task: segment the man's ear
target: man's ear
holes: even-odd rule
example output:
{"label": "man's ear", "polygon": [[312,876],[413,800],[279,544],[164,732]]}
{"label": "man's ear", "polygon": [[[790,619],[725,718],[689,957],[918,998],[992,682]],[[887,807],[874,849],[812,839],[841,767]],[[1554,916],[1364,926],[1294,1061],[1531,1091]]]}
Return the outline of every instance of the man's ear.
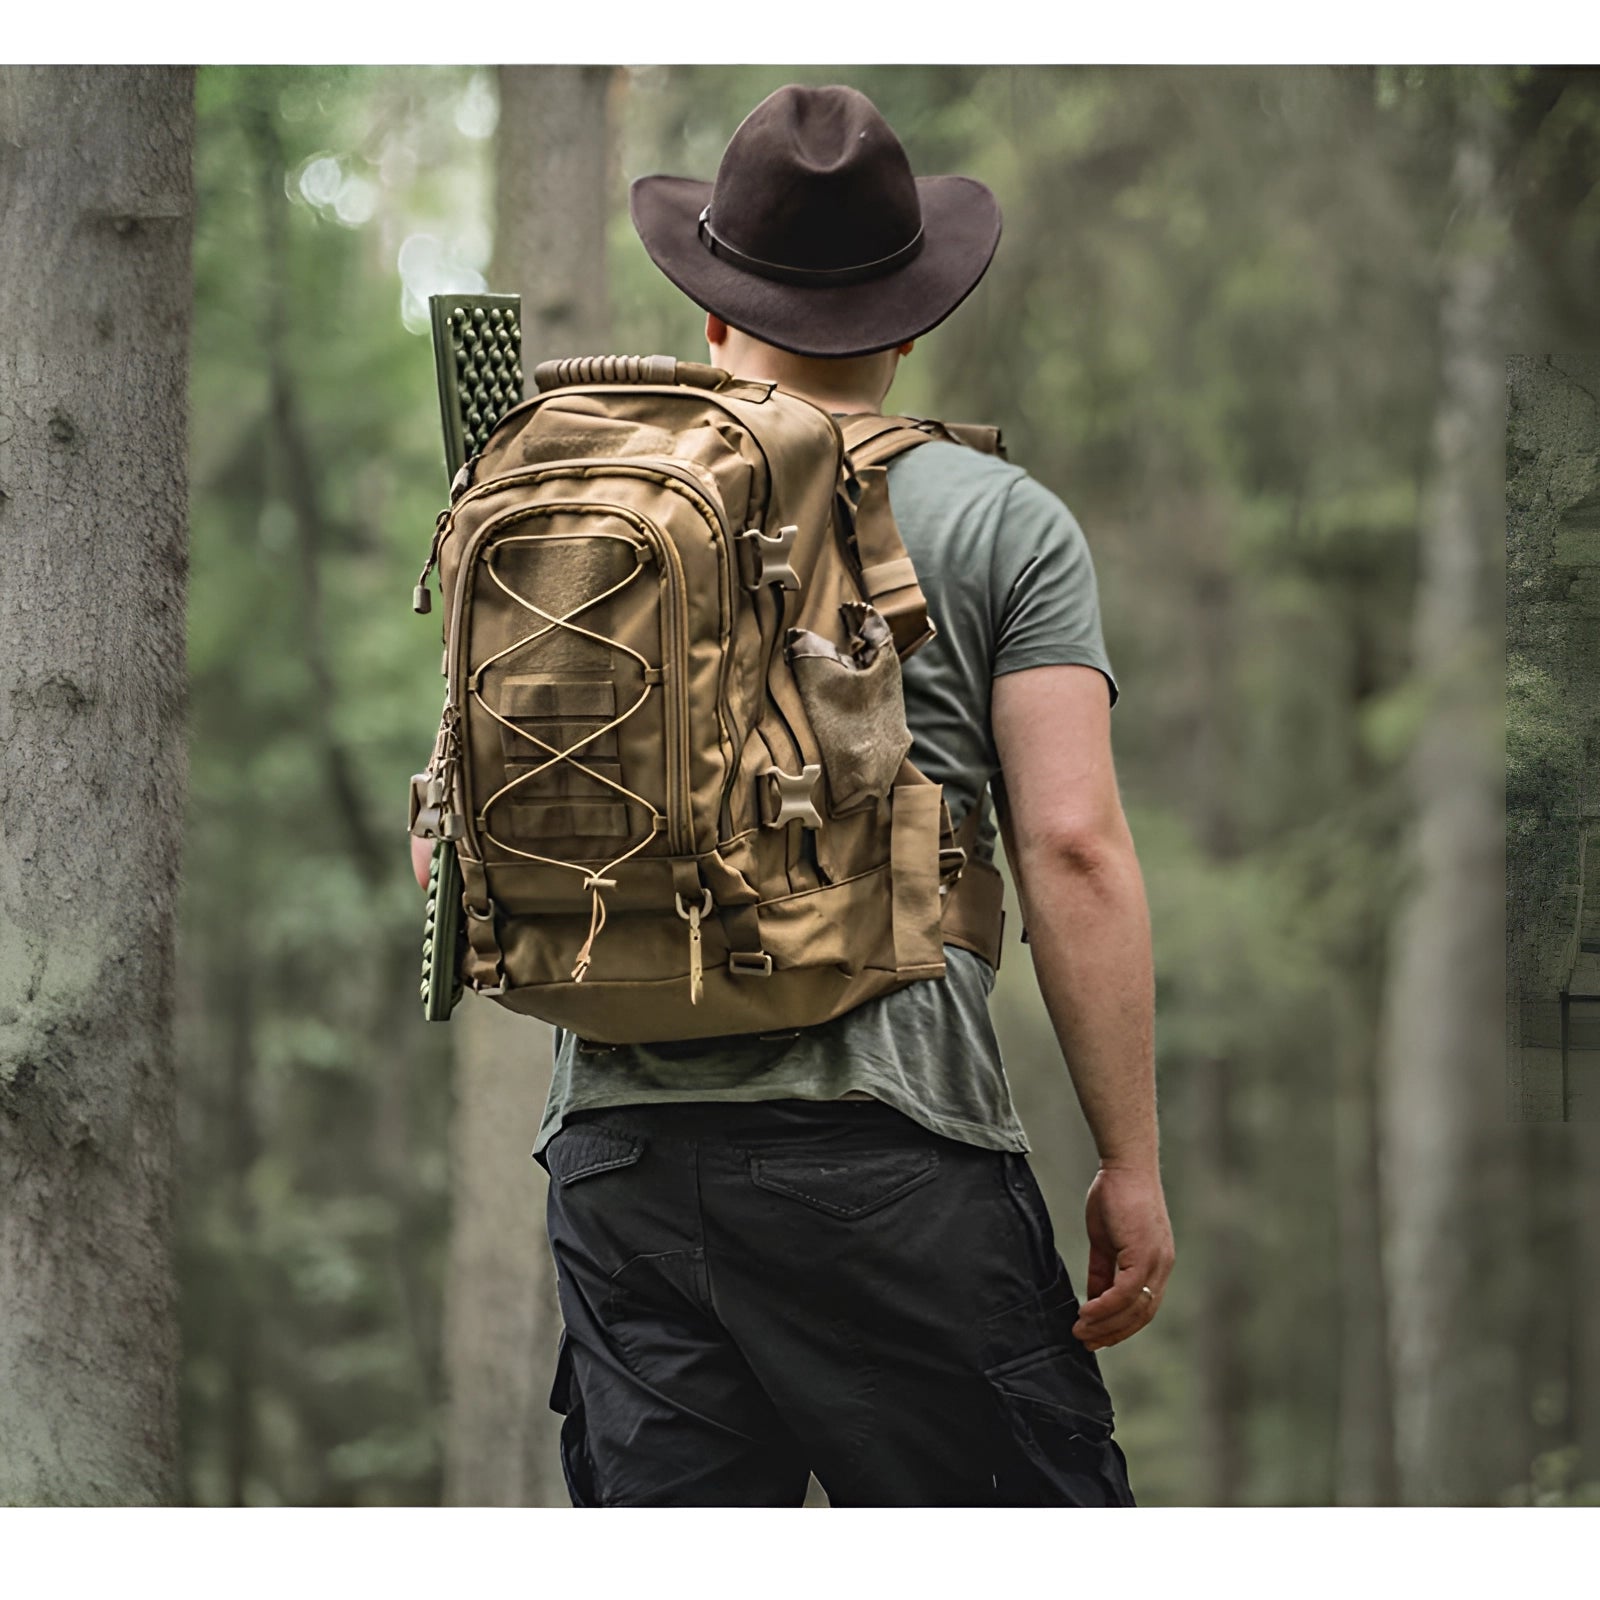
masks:
{"label": "man's ear", "polygon": [[706,316],[705,335],[708,345],[719,347],[727,340],[728,326],[716,313],[708,312]]}
{"label": "man's ear", "polygon": [[913,339],[905,342],[897,347],[897,354],[903,357],[907,356],[911,353],[915,346],[916,341]]}

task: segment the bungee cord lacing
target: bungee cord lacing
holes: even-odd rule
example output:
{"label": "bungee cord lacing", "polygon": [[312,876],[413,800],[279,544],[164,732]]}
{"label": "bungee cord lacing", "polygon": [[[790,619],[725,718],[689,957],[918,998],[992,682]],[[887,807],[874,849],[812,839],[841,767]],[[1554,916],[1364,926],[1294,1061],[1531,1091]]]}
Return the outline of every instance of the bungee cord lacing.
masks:
{"label": "bungee cord lacing", "polygon": [[[624,723],[643,706],[652,688],[664,687],[664,672],[651,683],[652,668],[646,657],[621,640],[577,625],[572,619],[616,595],[634,581],[645,566],[643,558],[618,582],[558,617],[544,610],[510,585],[497,570],[494,562],[501,549],[513,543],[546,542],[550,535],[514,535],[498,540],[484,560],[484,569],[504,594],[547,624],[486,658],[468,673],[467,691],[487,715],[550,757],[507,782],[484,802],[478,813],[481,835],[505,851],[524,859],[580,873],[591,896],[590,928],[571,973],[572,981],[582,982],[591,964],[594,943],[606,924],[606,910],[601,890],[616,887],[616,880],[607,875],[647,846],[666,823],[666,817],[652,802],[576,758],[576,753]],[[638,698],[622,712],[563,750],[549,744],[489,706],[481,691],[482,677],[489,667],[514,652],[536,644],[560,628],[624,653],[638,662],[646,678]],[[509,793],[562,762],[648,811],[651,827],[634,845],[598,869],[518,848],[494,836],[488,825],[489,810]],[[618,539],[639,552],[646,548],[620,534],[582,535]]]}

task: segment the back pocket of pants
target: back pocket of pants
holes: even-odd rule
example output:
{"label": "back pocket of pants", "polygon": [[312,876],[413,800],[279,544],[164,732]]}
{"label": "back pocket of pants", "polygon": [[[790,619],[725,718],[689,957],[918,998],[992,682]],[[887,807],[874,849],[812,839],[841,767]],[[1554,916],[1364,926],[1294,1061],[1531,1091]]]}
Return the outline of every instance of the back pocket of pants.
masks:
{"label": "back pocket of pants", "polygon": [[934,1149],[897,1149],[870,1151],[764,1154],[751,1156],[750,1173],[756,1186],[845,1221],[871,1214],[932,1180],[938,1171],[939,1155]]}
{"label": "back pocket of pants", "polygon": [[547,1170],[556,1184],[564,1188],[580,1180],[603,1172],[633,1165],[642,1155],[642,1141],[630,1135],[581,1124],[569,1124],[561,1129],[547,1144],[543,1153]]}

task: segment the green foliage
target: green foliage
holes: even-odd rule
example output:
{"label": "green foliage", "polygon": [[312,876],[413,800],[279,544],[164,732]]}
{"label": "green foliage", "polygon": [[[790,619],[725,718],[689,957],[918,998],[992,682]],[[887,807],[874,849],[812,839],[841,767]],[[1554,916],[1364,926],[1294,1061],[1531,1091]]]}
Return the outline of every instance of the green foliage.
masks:
{"label": "green foliage", "polygon": [[1582,759],[1582,734],[1571,713],[1570,699],[1550,671],[1524,658],[1514,657],[1507,667],[1507,803],[1514,834],[1531,828],[1564,802],[1569,810],[1575,798],[1575,781]]}

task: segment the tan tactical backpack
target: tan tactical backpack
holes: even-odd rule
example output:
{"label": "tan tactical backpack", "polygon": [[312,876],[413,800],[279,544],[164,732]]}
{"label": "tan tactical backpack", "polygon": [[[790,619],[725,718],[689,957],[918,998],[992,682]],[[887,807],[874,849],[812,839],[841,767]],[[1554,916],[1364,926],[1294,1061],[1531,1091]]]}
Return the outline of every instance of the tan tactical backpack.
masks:
{"label": "tan tactical backpack", "polygon": [[772,1032],[814,1025],[915,980],[943,976],[947,940],[999,961],[1002,889],[995,869],[967,860],[976,814],[954,838],[940,789],[910,762],[899,663],[935,632],[889,507],[884,461],[935,436],[997,450],[997,433],[897,418],[833,416],[776,386],[666,357],[598,357],[546,363],[535,372],[539,394],[507,413],[457,480],[433,541],[443,599],[448,698],[430,769],[413,784],[412,832],[454,842],[463,881],[466,986],[509,1007],[609,1044]]}

